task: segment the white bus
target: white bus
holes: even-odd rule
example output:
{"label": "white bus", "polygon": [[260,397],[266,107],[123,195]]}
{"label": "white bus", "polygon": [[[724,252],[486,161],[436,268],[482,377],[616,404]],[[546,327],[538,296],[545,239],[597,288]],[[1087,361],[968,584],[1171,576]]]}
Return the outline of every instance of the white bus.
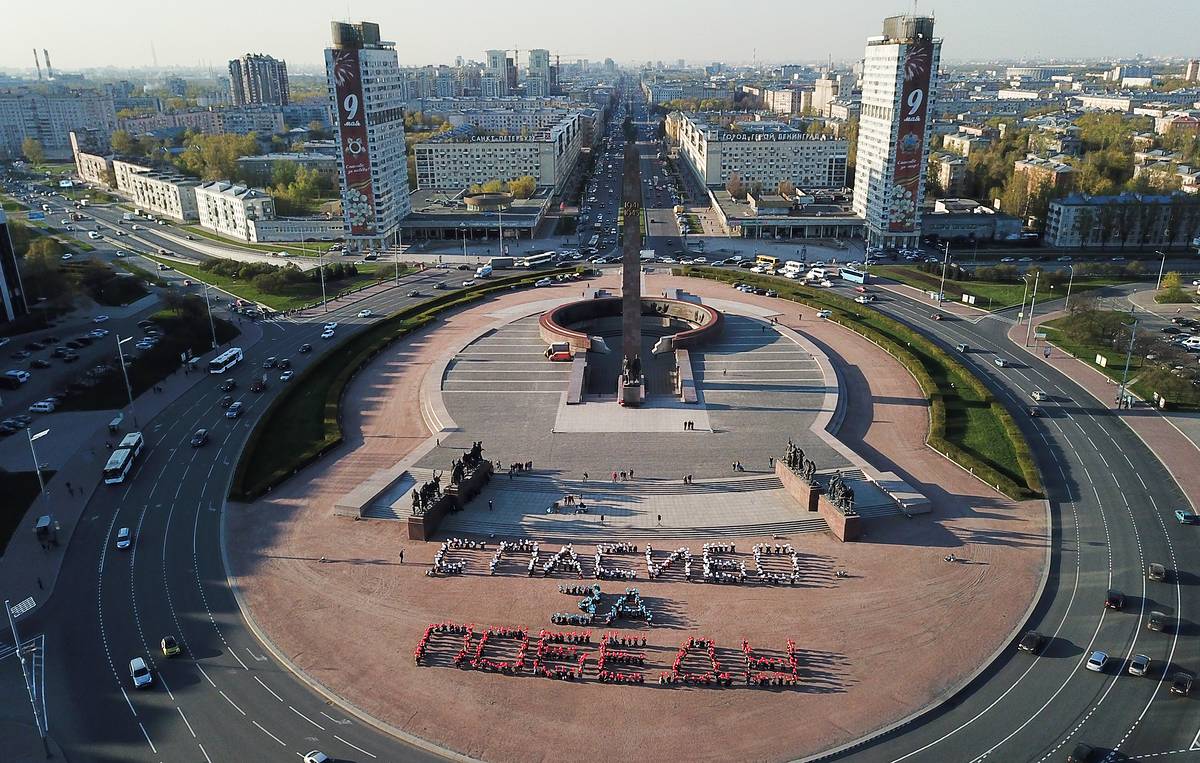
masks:
{"label": "white bus", "polygon": [[547,252],[528,256],[524,260],[525,266],[529,268],[536,268],[545,265],[551,265],[554,263],[556,252]]}
{"label": "white bus", "polygon": [[869,277],[867,270],[848,266],[843,266],[840,270],[840,276],[843,280],[859,284],[864,284],[868,283]]}
{"label": "white bus", "polygon": [[209,362],[209,372],[215,374],[220,374],[225,372],[234,366],[244,358],[242,348],[234,347],[223,352]]}
{"label": "white bus", "polygon": [[103,477],[105,484],[120,484],[125,480],[144,444],[144,438],[140,432],[134,432],[126,435],[121,441],[108,460],[103,471]]}

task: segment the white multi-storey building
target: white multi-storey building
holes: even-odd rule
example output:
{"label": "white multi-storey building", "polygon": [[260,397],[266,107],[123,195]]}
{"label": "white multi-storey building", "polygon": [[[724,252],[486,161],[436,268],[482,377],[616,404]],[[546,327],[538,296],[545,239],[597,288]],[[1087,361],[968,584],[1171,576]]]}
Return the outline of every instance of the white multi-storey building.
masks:
{"label": "white multi-storey building", "polygon": [[69,137],[70,131],[94,128],[109,134],[116,129],[117,123],[112,93],[101,90],[76,90],[54,89],[44,92],[21,88],[0,91],[0,157],[21,158],[23,140],[30,138],[39,141],[48,159],[65,159],[72,153]]}
{"label": "white multi-storey building", "polygon": [[325,50],[327,77],[338,144],[343,213],[349,240],[361,246],[388,246],[396,238],[400,221],[411,212],[405,141],[402,77],[393,43],[380,39],[378,25],[370,22],[355,24],[332,22],[333,46]]}
{"label": "white multi-storey building", "polygon": [[921,212],[929,147],[932,100],[936,91],[941,41],[933,37],[934,19],[930,17],[903,15],[884,19],[884,35],[868,38],[863,66],[861,104],[853,210],[865,220],[865,233],[869,244],[888,246],[917,244],[921,229]]}
{"label": "white multi-storey building", "polygon": [[252,241],[250,226],[254,220],[274,218],[274,203],[269,195],[256,189],[221,181],[213,181],[195,186],[195,193],[199,224],[203,227],[224,235],[247,241]]}
{"label": "white multi-storey building", "polygon": [[197,210],[195,189],[199,181],[171,172],[157,171],[145,165],[114,159],[112,165],[118,192],[130,199],[137,207],[148,212],[179,221],[189,221],[197,219]]}
{"label": "white multi-storey building", "polygon": [[735,123],[736,130],[709,124],[701,115],[675,112],[669,116],[668,134],[678,135],[680,155],[703,184],[715,188],[723,185],[736,175],[746,184],[761,183],[765,191],[772,192],[785,180],[799,189],[833,189],[846,187],[848,141],[824,136],[813,136],[782,123],[766,121]]}

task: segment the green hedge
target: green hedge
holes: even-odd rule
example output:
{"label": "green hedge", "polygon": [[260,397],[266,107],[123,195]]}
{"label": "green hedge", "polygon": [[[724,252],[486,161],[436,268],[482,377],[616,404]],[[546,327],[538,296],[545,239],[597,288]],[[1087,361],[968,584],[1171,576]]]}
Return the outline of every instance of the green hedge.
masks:
{"label": "green hedge", "polygon": [[993,396],[983,383],[962,364],[931,340],[907,326],[875,310],[833,293],[781,279],[703,267],[676,268],[675,273],[731,283],[739,281],[778,291],[781,297],[831,312],[831,320],[867,338],[901,362],[915,378],[921,391],[930,400],[930,433],[927,441],[929,445],[980,479],[1012,498],[1023,499],[1039,497],[1042,491],[1039,474],[1028,443],[1011,415]]}
{"label": "green hedge", "polygon": [[242,453],[231,487],[230,499],[247,501],[256,499],[342,442],[343,437],[340,413],[343,394],[348,384],[358,371],[396,341],[433,322],[440,313],[485,299],[497,293],[531,285],[539,279],[573,271],[568,268],[486,280],[466,290],[446,292],[402,309],[354,336],[319,359],[289,382],[287,389],[273,400],[255,426]]}

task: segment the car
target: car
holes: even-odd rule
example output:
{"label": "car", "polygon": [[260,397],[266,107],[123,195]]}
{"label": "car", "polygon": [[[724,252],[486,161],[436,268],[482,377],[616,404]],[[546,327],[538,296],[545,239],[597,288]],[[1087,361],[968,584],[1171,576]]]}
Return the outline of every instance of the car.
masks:
{"label": "car", "polygon": [[200,447],[209,441],[209,434],[207,429],[202,428],[197,430],[196,431],[190,441],[191,448]]}
{"label": "car", "polygon": [[1104,605],[1107,608],[1117,610],[1123,609],[1125,602],[1125,597],[1121,592],[1114,589],[1109,589],[1106,593]]}
{"label": "car", "polygon": [[237,384],[236,380],[233,378],[226,378],[219,387],[220,390],[226,392],[230,391],[236,388]]}
{"label": "car", "polygon": [[129,666],[130,673],[134,688],[137,689],[148,688],[152,683],[153,679],[152,674],[144,658],[140,657],[135,657],[130,661]]}
{"label": "car", "polygon": [[473,268],[469,265],[465,264],[459,264],[456,269],[462,271],[470,270]]}
{"label": "car", "polygon": [[1066,759],[1067,763],[1089,763],[1095,756],[1095,749],[1090,745],[1083,743],[1077,743]]}
{"label": "car", "polygon": [[128,527],[121,527],[118,531],[115,544],[117,549],[126,550],[130,548],[132,544],[132,540],[131,529]]}
{"label": "car", "polygon": [[1057,258],[1057,262],[1071,262],[1073,258],[1069,255],[1065,255]]}
{"label": "car", "polygon": [[875,301],[876,297],[872,294],[865,294],[859,296],[855,298],[855,302],[862,304],[867,304]]}
{"label": "car", "polygon": [[1195,524],[1200,523],[1200,516],[1190,511],[1182,509],[1178,509],[1174,511],[1175,520],[1181,524]]}
{"label": "car", "polygon": [[366,318],[371,317],[373,313],[370,309],[363,309],[357,313],[359,318]]}
{"label": "car", "polygon": [[330,329],[326,329],[321,333],[320,338],[323,339],[329,339],[333,338],[335,334],[334,330]]}
{"label": "car", "polygon": [[178,642],[174,636],[168,635],[161,639],[160,644],[161,649],[164,656],[169,657],[176,656],[180,654],[182,650]]}
{"label": "car", "polygon": [[67,363],[72,363],[78,361],[81,356],[76,352],[71,351],[66,353],[62,358],[63,361]]}
{"label": "car", "polygon": [[291,360],[287,358],[283,358],[278,361],[278,367],[282,370],[288,370],[292,368]]}
{"label": "car", "polygon": [[97,328],[88,332],[87,336],[98,339],[107,336],[110,332],[106,329],[101,328]]}
{"label": "car", "polygon": [[970,346],[965,343],[961,343],[955,346],[956,352],[962,353],[966,353],[970,352]]}
{"label": "car", "polygon": [[48,360],[40,359],[34,359],[30,364],[30,369],[42,369],[49,368],[51,365]]}
{"label": "car", "polygon": [[548,278],[542,278],[536,281],[534,285],[536,287],[546,287],[554,285],[552,279]]}
{"label": "car", "polygon": [[298,352],[302,354],[308,353],[312,351],[312,347],[311,344],[305,343],[298,348]]}
{"label": "car", "polygon": [[1085,665],[1088,670],[1095,672],[1103,672],[1109,660],[1109,655],[1105,652],[1101,650],[1096,650],[1092,652]]}
{"label": "car", "polygon": [[1018,644],[1018,650],[1025,651],[1034,654],[1040,653],[1045,643],[1045,638],[1042,634],[1035,630],[1030,630],[1024,634]]}
{"label": "car", "polygon": [[270,356],[263,361],[262,367],[268,369],[275,368],[277,364],[277,358],[274,356]]}
{"label": "car", "polygon": [[1047,394],[1043,390],[1037,389],[1033,389],[1030,393],[1031,398],[1036,401],[1044,401],[1048,399]]}
{"label": "car", "polygon": [[821,310],[817,312],[817,317],[821,319],[827,319],[831,318],[832,314],[831,310]]}
{"label": "car", "polygon": [[98,324],[103,323],[109,320],[109,315],[101,314],[96,316],[92,319],[93,323]]}
{"label": "car", "polygon": [[475,285],[475,280],[471,279],[462,282],[462,287],[466,288]]}
{"label": "car", "polygon": [[228,408],[233,403],[234,399],[232,395],[224,395],[218,402],[218,406],[222,408]]}
{"label": "car", "polygon": [[1189,694],[1194,680],[1194,676],[1186,671],[1177,671],[1172,677],[1172,683],[1170,689],[1171,693],[1185,696]]}
{"label": "car", "polygon": [[409,297],[420,297],[422,293],[418,290],[413,290],[409,291],[407,295]]}
{"label": "car", "polygon": [[1166,568],[1160,563],[1150,563],[1147,568],[1147,576],[1150,580],[1161,581],[1165,581],[1166,577]]}
{"label": "car", "polygon": [[31,413],[53,413],[56,407],[56,403],[52,400],[41,400],[30,405],[28,409]]}
{"label": "car", "polygon": [[318,750],[313,750],[303,756],[303,763],[332,763],[332,759],[324,753]]}
{"label": "car", "polygon": [[252,381],[249,388],[251,392],[260,393],[264,391],[267,387],[265,377],[256,378]]}
{"label": "car", "polygon": [[1042,417],[1042,411],[1040,407],[1036,406],[1030,406],[1028,410],[1028,415],[1033,418]]}
{"label": "car", "polygon": [[1143,676],[1147,674],[1150,668],[1152,660],[1144,654],[1136,654],[1130,661],[1127,669],[1129,674],[1139,676]]}
{"label": "car", "polygon": [[281,382],[286,382],[290,380],[294,375],[294,371],[288,370],[282,373],[279,378]]}
{"label": "car", "polygon": [[1163,612],[1154,610],[1148,615],[1146,625],[1147,629],[1160,632],[1165,631],[1169,622],[1169,616]]}
{"label": "car", "polygon": [[993,363],[998,367],[1004,368],[1008,366],[1009,364],[1008,360],[1003,357],[995,357]]}
{"label": "car", "polygon": [[15,379],[21,384],[28,382],[31,377],[29,372],[21,370],[10,370],[5,372],[5,376],[9,378]]}
{"label": "car", "polygon": [[240,401],[236,401],[231,404],[226,411],[225,416],[231,419],[237,418],[241,416],[243,411],[243,403]]}
{"label": "car", "polygon": [[336,322],[327,322],[323,327],[324,330],[331,331],[336,330],[339,324]]}

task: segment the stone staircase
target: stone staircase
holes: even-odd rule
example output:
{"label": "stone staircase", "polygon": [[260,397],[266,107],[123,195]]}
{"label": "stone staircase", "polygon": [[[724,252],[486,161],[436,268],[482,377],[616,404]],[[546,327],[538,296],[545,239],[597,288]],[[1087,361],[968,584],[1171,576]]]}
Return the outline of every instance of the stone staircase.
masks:
{"label": "stone staircase", "polygon": [[559,515],[549,518],[534,515],[524,518],[516,527],[511,523],[494,523],[478,517],[478,512],[468,511],[449,516],[443,523],[440,532],[447,535],[468,535],[490,537],[498,539],[531,538],[541,541],[586,543],[663,539],[685,539],[708,540],[733,537],[764,537],[828,531],[828,526],[825,520],[814,514],[809,518],[783,522],[728,526],[704,527],[626,527],[602,525],[590,519],[583,521],[572,521],[572,517]]}

